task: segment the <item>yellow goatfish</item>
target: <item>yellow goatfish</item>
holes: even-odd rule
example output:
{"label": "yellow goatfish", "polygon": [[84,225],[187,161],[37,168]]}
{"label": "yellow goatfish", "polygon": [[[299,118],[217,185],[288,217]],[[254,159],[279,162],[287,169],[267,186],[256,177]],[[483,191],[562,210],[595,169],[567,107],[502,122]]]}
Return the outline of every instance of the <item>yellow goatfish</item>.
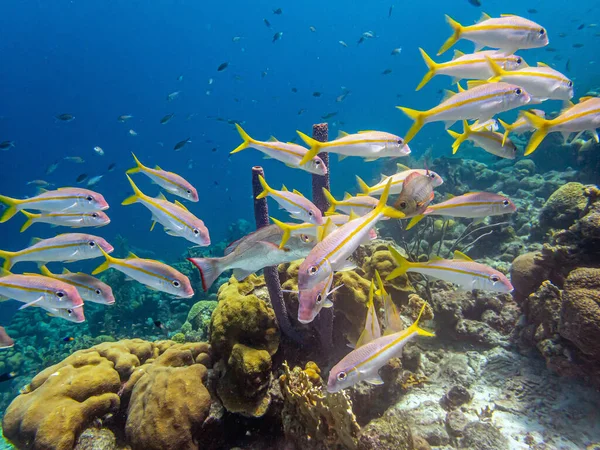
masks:
{"label": "yellow goatfish", "polygon": [[106,214],[101,211],[97,211],[85,213],[61,213],[63,212],[35,214],[23,210],[20,211],[28,218],[19,231],[23,232],[29,228],[33,223],[47,223],[53,226],[62,226],[74,228],[93,227],[99,227],[104,226],[110,223],[110,220]]}
{"label": "yellow goatfish", "polygon": [[[504,129],[502,145],[507,138],[510,133],[520,135],[526,132],[535,130],[530,123],[530,122],[526,120],[522,110],[519,114],[519,116],[515,122],[511,124],[507,123],[498,118],[498,121]],[[530,109],[529,112],[542,118],[545,118],[545,111],[537,109]]]}
{"label": "yellow goatfish", "polygon": [[380,181],[373,186],[369,186],[358,176],[356,176],[357,182],[362,192],[359,196],[380,196],[389,180],[390,182],[390,195],[399,194],[402,192],[404,182],[409,175],[414,172],[429,176],[432,180],[433,186],[437,187],[443,184],[443,179],[437,173],[427,169],[411,169],[405,166],[398,164],[398,168],[401,171],[391,176],[382,175]]}
{"label": "yellow goatfish", "polygon": [[353,210],[355,214],[360,216],[364,215],[374,210],[379,200],[376,198],[368,196],[359,196],[353,197],[348,193],[346,193],[343,200],[337,201],[327,189],[323,188],[323,192],[330,205],[325,214],[328,215],[334,215],[336,210],[340,210],[346,214],[350,214]]}
{"label": "yellow goatfish", "polygon": [[451,130],[447,130],[448,134],[456,140],[452,145],[453,153],[455,155],[463,141],[469,140],[473,142],[475,146],[479,147],[489,153],[502,158],[511,159],[515,159],[517,148],[515,144],[501,133],[484,129],[476,131],[465,121],[463,121],[463,133],[460,134]]}

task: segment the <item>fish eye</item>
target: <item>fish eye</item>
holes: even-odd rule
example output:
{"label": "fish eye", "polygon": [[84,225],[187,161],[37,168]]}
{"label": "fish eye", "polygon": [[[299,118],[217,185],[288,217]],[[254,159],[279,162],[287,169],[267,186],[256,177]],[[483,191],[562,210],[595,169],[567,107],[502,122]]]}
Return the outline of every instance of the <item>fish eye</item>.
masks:
{"label": "fish eye", "polygon": [[97,213],[93,213],[90,215],[94,218],[98,218],[99,217]]}
{"label": "fish eye", "polygon": [[321,163],[322,162],[318,160],[314,162],[315,164],[315,165],[319,166]]}
{"label": "fish eye", "polygon": [[95,247],[96,245],[97,244],[93,241],[89,241],[88,243],[91,248]]}
{"label": "fish eye", "polygon": [[404,143],[403,139],[401,138],[399,138],[397,142],[399,145],[403,145]]}
{"label": "fish eye", "polygon": [[177,288],[181,286],[181,283],[177,280],[173,280],[172,282],[173,286]]}
{"label": "fish eye", "polygon": [[571,88],[569,87],[573,87],[573,82],[571,81],[568,82],[568,87]]}
{"label": "fish eye", "polygon": [[86,200],[90,202],[93,201],[93,197],[90,195],[91,196],[87,196],[86,199]]}
{"label": "fish eye", "polygon": [[510,204],[509,200],[505,199],[506,200],[502,200],[504,201],[502,202],[504,206],[508,206]]}
{"label": "fish eye", "polygon": [[500,277],[499,276],[494,274],[490,276],[490,280],[494,283],[498,282],[500,279]]}
{"label": "fish eye", "polygon": [[313,216],[313,212],[312,211],[308,211],[308,215],[312,217]]}
{"label": "fish eye", "polygon": [[57,297],[62,298],[65,296],[65,293],[61,291],[58,291],[56,294]]}
{"label": "fish eye", "polygon": [[542,28],[539,30],[539,33],[542,37],[545,33],[545,30],[546,29]]}
{"label": "fish eye", "polygon": [[193,193],[191,191],[191,190],[190,191],[189,189],[185,191],[189,194]]}
{"label": "fish eye", "polygon": [[312,266],[308,268],[307,272],[309,275],[313,275],[317,273],[318,269],[318,267],[316,266]]}
{"label": "fish eye", "polygon": [[300,237],[301,240],[306,243],[306,242],[310,242],[310,240],[309,236],[305,234],[301,234]]}
{"label": "fish eye", "polygon": [[430,178],[434,179],[435,178],[435,174],[434,173],[430,173],[429,176]]}
{"label": "fish eye", "polygon": [[523,63],[522,62],[522,58],[521,57],[517,57],[516,59],[516,63],[519,64]]}
{"label": "fish eye", "polygon": [[347,376],[346,372],[342,372],[344,371],[340,372],[337,376],[337,378],[339,381],[343,381],[345,380]]}
{"label": "fish eye", "polygon": [[198,229],[193,229],[193,233],[196,235],[198,235],[200,233]]}
{"label": "fish eye", "polygon": [[521,95],[522,93],[522,89],[520,88],[519,88],[515,89],[516,96],[517,95]]}
{"label": "fish eye", "polygon": [[320,294],[318,294],[316,299],[316,303],[319,304],[321,303],[322,299],[322,295]]}
{"label": "fish eye", "polygon": [[399,207],[403,209],[407,207],[407,203],[404,201],[400,203],[399,206]]}
{"label": "fish eye", "polygon": [[95,292],[97,295],[101,295],[102,293],[103,292],[99,289],[96,289]]}
{"label": "fish eye", "polygon": [[70,316],[73,312],[73,310],[71,309],[67,309],[67,312]]}

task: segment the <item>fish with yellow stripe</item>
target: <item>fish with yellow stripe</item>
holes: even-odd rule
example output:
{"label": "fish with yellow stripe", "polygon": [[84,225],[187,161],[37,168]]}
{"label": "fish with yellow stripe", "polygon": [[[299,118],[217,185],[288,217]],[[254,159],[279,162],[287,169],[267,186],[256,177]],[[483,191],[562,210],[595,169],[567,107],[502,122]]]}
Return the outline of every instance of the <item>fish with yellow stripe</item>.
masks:
{"label": "fish with yellow stripe", "polygon": [[379,374],[379,370],[388,363],[390,359],[400,356],[405,345],[418,336],[432,337],[436,335],[420,327],[419,323],[427,304],[424,303],[415,322],[410,327],[391,333],[377,336],[377,330],[381,331],[379,325],[369,332],[368,323],[355,349],[347,355],[330,370],[327,386],[327,392],[334,393],[353,386],[363,381],[373,385],[380,385],[384,383]]}
{"label": "fish with yellow stripe", "polygon": [[102,252],[110,253],[114,250],[113,246],[109,244],[106,240],[100,237],[88,234],[78,233],[68,233],[45,239],[33,238],[32,245],[22,250],[14,252],[0,250],[0,258],[5,260],[3,268],[9,270],[14,265],[19,262],[29,261],[38,263],[57,262],[70,262],[94,258],[102,256]]}
{"label": "fish with yellow stripe", "polygon": [[427,72],[416,89],[418,91],[436,75],[446,75],[453,78],[453,82],[457,82],[464,79],[487,80],[495,74],[490,68],[486,57],[489,57],[505,70],[509,71],[528,66],[521,56],[513,55],[506,55],[495,50],[489,50],[468,54],[455,50],[454,57],[451,61],[440,63],[436,63],[424,50],[420,48],[421,54],[428,68]]}
{"label": "fish with yellow stripe", "polygon": [[[523,111],[519,111],[519,117],[512,124],[508,124],[500,119],[497,120],[502,126],[504,130],[503,137],[503,145],[509,134],[521,135],[526,132],[535,130],[534,129],[531,124],[525,117],[523,114]],[[527,111],[541,118],[545,118],[545,111],[538,109],[531,109]]]}
{"label": "fish with yellow stripe", "polygon": [[596,142],[599,142],[598,134],[595,129],[600,128],[600,98],[596,97],[582,97],[579,103],[566,109],[557,117],[553,119],[545,119],[531,113],[523,112],[525,118],[535,130],[526,148],[525,153],[526,156],[534,152],[548,134],[554,132],[561,132],[565,141],[574,132],[580,133],[587,131],[592,133]]}
{"label": "fish with yellow stripe", "polygon": [[465,119],[463,122],[463,133],[461,134],[450,130],[446,130],[449,135],[455,139],[452,146],[453,154],[456,154],[460,146],[464,141],[469,140],[476,146],[484,150],[489,153],[502,158],[509,159],[516,159],[517,148],[515,144],[501,133],[484,129],[474,130],[473,124],[470,126]]}
{"label": "fish with yellow stripe", "polygon": [[492,18],[484,13],[478,22],[469,26],[464,26],[454,20],[446,14],[446,21],[451,26],[453,33],[440,48],[438,55],[442,54],[449,49],[459,40],[464,39],[475,43],[475,52],[484,47],[499,49],[498,53],[511,54],[520,49],[540,48],[548,45],[549,41],[546,29],[537,23],[519,16],[505,14],[498,18]]}
{"label": "fish with yellow stripe", "polygon": [[447,91],[446,99],[437,106],[425,111],[420,111],[402,107],[397,107],[415,122],[412,126],[406,136],[406,142],[411,141],[421,128],[427,123],[441,121],[445,122],[446,129],[459,120],[473,119],[482,122],[490,119],[496,114],[522,106],[530,102],[530,95],[522,87],[512,84],[501,82],[488,83],[465,90],[458,85],[459,89],[458,93]]}
{"label": "fish with yellow stripe", "polygon": [[411,169],[403,165],[399,164],[397,165],[400,172],[390,176],[382,175],[380,182],[372,186],[370,186],[358,176],[356,176],[357,182],[362,192],[359,196],[380,196],[389,180],[390,182],[390,195],[399,194],[402,192],[404,180],[414,172],[428,176],[432,179],[433,186],[437,187],[443,184],[443,180],[440,175],[433,171],[426,169]]}
{"label": "fish with yellow stripe", "polygon": [[360,216],[364,215],[374,210],[377,205],[379,200],[377,198],[364,195],[353,197],[347,192],[342,200],[337,201],[327,189],[323,188],[323,192],[330,205],[325,214],[328,215],[334,215],[336,210],[339,210],[346,214],[350,214],[353,210],[355,214]]}
{"label": "fish with yellow stripe", "polygon": [[[493,75],[488,81],[493,82],[501,81],[514,84],[523,87],[529,94],[532,98],[531,103],[540,103],[546,100],[559,100],[568,101],[574,96],[574,85],[572,80],[560,72],[539,61],[537,67],[528,67],[512,71],[506,71],[501,67],[492,59],[488,57],[487,60]],[[477,82],[468,82],[469,87],[476,85]]]}
{"label": "fish with yellow stripe", "polygon": [[431,205],[420,215],[413,217],[407,226],[406,230],[411,229],[427,215],[444,216],[467,218],[481,219],[486,217],[506,214],[510,214],[516,211],[516,206],[509,198],[502,195],[485,192],[473,192],[453,197],[443,202]]}
{"label": "fish with yellow stripe", "polygon": [[90,275],[79,272],[71,272],[64,267],[62,274],[54,274],[45,266],[41,266],[40,271],[42,275],[63,281],[74,286],[77,290],[83,300],[100,304],[111,305],[115,303],[115,299],[112,289],[109,285]]}
{"label": "fish with yellow stripe", "polygon": [[129,278],[135,280],[153,290],[161,291],[179,298],[191,298],[194,294],[189,279],[184,275],[170,266],[161,262],[149,259],[142,259],[131,253],[124,259],[115,258],[102,251],[105,261],[92,272],[92,276],[111,268],[115,269],[123,273]]}
{"label": "fish with yellow stripe", "polygon": [[0,223],[4,223],[20,211],[25,210],[32,210],[52,212],[59,212],[80,213],[98,211],[102,211],[108,209],[109,205],[101,194],[87,189],[66,187],[50,191],[45,190],[41,193],[33,197],[25,199],[16,199],[0,195],[0,203],[6,205],[7,207],[0,217]]}
{"label": "fish with yellow stripe", "polygon": [[450,260],[435,257],[425,262],[410,262],[393,247],[389,246],[389,250],[398,265],[385,279],[392,280],[409,272],[418,273],[424,276],[428,276],[455,284],[463,290],[470,291],[475,289],[502,293],[509,293],[513,291],[513,286],[504,274],[486,265],[478,263],[459,251],[454,251],[454,259]]}
{"label": "fish with yellow stripe", "polygon": [[332,289],[331,288],[334,276],[333,272],[328,275],[326,279],[321,282],[316,284],[312,289],[301,290],[298,292],[294,291],[298,296],[298,321],[303,324],[311,323],[323,308],[330,308],[334,306],[333,302],[329,298],[330,295],[342,287],[344,286],[341,284]]}
{"label": "fish with yellow stripe", "polygon": [[323,216],[320,210],[309,200],[298,191],[289,192],[285,186],[280,190],[276,190],[270,187],[262,175],[259,175],[259,181],[264,190],[255,198],[260,199],[268,196],[274,199],[282,209],[284,209],[295,219],[319,225],[323,223]]}
{"label": "fish with yellow stripe", "polygon": [[163,225],[164,229],[167,234],[183,238],[199,246],[207,246],[211,244],[209,232],[203,221],[188,211],[186,207],[175,199],[175,203],[170,203],[162,194],[157,198],[153,198],[144,194],[135,184],[127,174],[127,177],[134,191],[134,195],[129,197],[122,202],[122,205],[129,205],[135,203],[142,203],[152,214],[152,230],[157,222]]}
{"label": "fish with yellow stripe", "polygon": [[358,247],[369,239],[369,234],[378,221],[384,217],[397,218],[403,218],[404,214],[386,205],[390,188],[389,182],[382,195],[376,208],[371,212],[347,223],[327,233],[327,229],[330,222],[327,223],[323,234],[324,238],[313,248],[299,267],[298,280],[299,290],[310,289],[323,280],[333,271],[340,271],[354,266],[347,260]]}
{"label": "fish with yellow stripe", "polygon": [[373,161],[379,158],[388,157],[394,158],[406,156],[410,154],[410,148],[405,140],[398,136],[390,133],[378,131],[359,131],[358,133],[352,134],[341,132],[339,137],[333,141],[325,142],[321,142],[314,139],[297,130],[298,136],[311,148],[299,164],[304,164],[320,152],[335,153],[339,155],[340,159],[350,156],[360,157],[368,161]]}
{"label": "fish with yellow stripe", "polygon": [[274,138],[268,141],[260,141],[252,138],[248,134],[237,122],[235,125],[244,142],[231,152],[231,154],[237,153],[247,148],[253,148],[264,153],[266,158],[272,158],[284,163],[289,167],[303,170],[316,175],[327,175],[327,168],[322,159],[318,156],[306,157],[309,151],[304,147],[298,144],[281,142]]}
{"label": "fish with yellow stripe", "polygon": [[127,174],[138,173],[142,173],[149,177],[153,182],[170,193],[177,196],[193,202],[198,202],[199,200],[197,189],[181,176],[175,173],[163,170],[158,165],[153,169],[143,165],[133,153],[132,154],[137,166],[126,171]]}
{"label": "fish with yellow stripe", "polygon": [[35,223],[46,223],[52,226],[62,226],[74,228],[93,227],[99,227],[107,225],[110,223],[110,219],[104,212],[98,211],[83,213],[72,213],[56,212],[37,214],[31,213],[22,209],[21,212],[28,218],[19,231],[23,232]]}

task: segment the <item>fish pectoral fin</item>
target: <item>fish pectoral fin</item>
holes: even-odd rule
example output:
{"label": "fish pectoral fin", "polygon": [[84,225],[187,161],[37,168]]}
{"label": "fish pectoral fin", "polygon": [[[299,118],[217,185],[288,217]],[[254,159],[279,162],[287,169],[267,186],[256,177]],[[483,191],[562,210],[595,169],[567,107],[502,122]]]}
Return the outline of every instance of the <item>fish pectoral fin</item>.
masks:
{"label": "fish pectoral fin", "polygon": [[1,295],[0,296],[0,302],[6,301],[10,299],[11,298]]}
{"label": "fish pectoral fin", "polygon": [[38,298],[21,306],[19,309],[20,310],[27,308],[36,304],[40,301],[44,299],[44,297],[43,295]]}
{"label": "fish pectoral fin", "polygon": [[251,271],[237,268],[233,270],[233,275],[238,281],[242,281],[245,279],[255,271]]}
{"label": "fish pectoral fin", "polygon": [[151,228],[150,226],[150,231],[153,231],[154,228],[157,222],[158,221],[152,221]]}
{"label": "fish pectoral fin", "polygon": [[164,228],[164,232],[169,235],[178,237],[180,236],[176,231],[166,228]]}
{"label": "fish pectoral fin", "polygon": [[349,271],[353,270],[357,268],[356,264],[350,261],[347,260],[335,265],[334,270],[336,272],[340,272]]}
{"label": "fish pectoral fin", "polygon": [[334,304],[330,299],[326,299],[322,306],[322,308],[330,308],[334,306]]}
{"label": "fish pectoral fin", "polygon": [[364,381],[372,385],[383,385],[384,383],[379,374],[375,374],[374,376],[364,379]]}
{"label": "fish pectoral fin", "polygon": [[456,124],[456,120],[451,120],[453,119],[445,121],[444,122],[445,128],[446,130],[450,128],[455,122]]}

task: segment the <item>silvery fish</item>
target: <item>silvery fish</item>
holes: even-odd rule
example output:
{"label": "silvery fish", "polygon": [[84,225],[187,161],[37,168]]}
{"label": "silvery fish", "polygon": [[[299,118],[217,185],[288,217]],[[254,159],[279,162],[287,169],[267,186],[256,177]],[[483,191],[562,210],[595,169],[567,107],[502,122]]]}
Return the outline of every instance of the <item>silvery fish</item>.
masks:
{"label": "silvery fish", "polygon": [[234,269],[233,275],[241,281],[251,274],[265,267],[274,266],[282,263],[289,262],[305,257],[315,245],[315,240],[307,235],[292,236],[283,248],[278,247],[283,233],[275,224],[260,229],[231,244],[225,251],[225,256],[218,258],[187,258],[190,262],[196,266],[200,272],[203,289],[207,291],[223,271]]}
{"label": "silvery fish", "polygon": [[61,189],[50,191],[46,191],[36,196],[25,199],[15,199],[0,195],[0,203],[6,204],[7,208],[0,218],[0,223],[4,223],[15,215],[19,211],[27,209],[31,209],[40,211],[77,213],[82,212],[90,212],[108,209],[109,205],[101,194],[86,189],[78,188],[59,188]]}
{"label": "silvery fish", "polygon": [[65,268],[62,274],[54,274],[45,266],[41,266],[40,271],[44,276],[57,279],[65,282],[74,286],[77,290],[83,300],[101,304],[110,305],[115,303],[115,300],[112,289],[109,285],[90,275],[83,273],[74,273]]}
{"label": "silvery fish", "polygon": [[454,251],[454,259],[448,260],[436,257],[426,262],[410,262],[399,253],[395,248],[390,246],[389,249],[398,266],[397,268],[388,275],[386,279],[390,280],[403,275],[409,272],[415,272],[425,276],[429,276],[458,285],[462,290],[471,291],[476,289],[480,290],[504,293],[512,292],[513,286],[504,274],[488,266],[478,263],[474,261],[464,254],[458,251]]}
{"label": "silvery fish", "polygon": [[36,214],[30,213],[24,210],[20,211],[27,217],[27,221],[23,225],[20,230],[22,232],[28,229],[33,223],[45,223],[50,224],[53,226],[64,226],[73,228],[94,227],[99,227],[104,226],[110,223],[110,220],[104,212],[99,211],[84,213],[48,213]]}
{"label": "silvery fish", "polygon": [[244,142],[231,152],[231,154],[237,153],[247,148],[253,148],[263,152],[266,156],[282,162],[292,168],[301,169],[313,174],[322,175],[327,174],[327,168],[321,158],[317,156],[312,157],[306,164],[299,164],[308,152],[307,149],[297,144],[280,142],[275,139],[268,141],[259,141],[251,138],[239,124],[235,124],[238,131]]}
{"label": "silvery fish", "polygon": [[327,189],[323,188],[323,192],[330,205],[329,209],[326,211],[326,215],[334,214],[337,209],[349,215],[352,211],[357,215],[362,216],[374,210],[378,203],[379,199],[365,195],[353,197],[348,193],[346,193],[343,200],[337,201]]}
{"label": "silvery fish", "polygon": [[360,177],[356,176],[357,181],[362,192],[360,195],[374,196],[380,196],[388,182],[391,180],[390,191],[390,195],[399,194],[402,190],[404,181],[411,173],[415,172],[424,175],[428,175],[432,180],[433,186],[437,187],[443,184],[443,179],[435,172],[425,169],[409,169],[408,167],[398,164],[398,167],[401,171],[393,175],[389,176],[382,175],[380,182],[373,186],[368,186]]}
{"label": "silvery fish", "polygon": [[48,316],[61,318],[68,321],[76,323],[81,323],[85,321],[84,308],[81,306],[70,308],[54,308],[42,305],[38,305],[46,311]]}
{"label": "silvery fish", "polygon": [[172,194],[193,202],[198,202],[199,199],[197,191],[189,182],[179,175],[175,173],[166,171],[157,166],[154,169],[144,166],[132,152],[132,154],[137,166],[126,171],[127,174],[142,172],[155,183]]}
{"label": "silvery fish", "polygon": [[184,238],[200,246],[206,246],[210,245],[210,237],[209,232],[203,221],[195,216],[182,204],[176,200],[174,204],[167,201],[165,197],[161,194],[158,198],[153,198],[146,195],[140,191],[130,177],[126,175],[134,191],[134,195],[129,197],[122,202],[122,205],[128,205],[139,202],[151,211],[153,223],[150,230],[152,230],[157,222],[163,226],[167,234]]}
{"label": "silvery fish", "polygon": [[166,264],[150,259],[142,259],[131,253],[127,258],[121,259],[113,257],[102,251],[106,261],[95,269],[92,273],[93,276],[110,268],[115,269],[123,273],[128,277],[141,283],[154,290],[161,291],[179,298],[191,298],[194,294],[189,279],[184,275],[175,269]]}
{"label": "silvery fish", "polygon": [[473,141],[474,145],[481,148],[487,152],[496,156],[507,159],[516,159],[517,148],[515,144],[501,133],[484,129],[475,131],[466,121],[463,121],[463,133],[461,134],[447,129],[448,134],[455,139],[452,148],[455,155],[462,143],[467,140]]}
{"label": "silvery fish", "polygon": [[[511,124],[506,123],[500,119],[497,120],[502,126],[504,128],[503,141],[507,139],[509,133],[520,135],[524,133],[529,131],[533,131],[534,129],[530,123],[523,114],[523,110],[519,114],[519,116],[515,122]],[[530,109],[529,112],[542,118],[545,118],[545,111],[537,109]]]}
{"label": "silvery fish", "polygon": [[40,263],[59,261],[64,262],[70,262],[94,258],[102,256],[102,252],[111,253],[114,249],[107,241],[100,237],[88,234],[78,233],[67,233],[58,235],[56,237],[47,239],[33,239],[34,244],[22,250],[15,252],[4,251],[0,250],[0,258],[6,259],[2,268],[9,270],[14,264],[24,261],[30,261]]}

